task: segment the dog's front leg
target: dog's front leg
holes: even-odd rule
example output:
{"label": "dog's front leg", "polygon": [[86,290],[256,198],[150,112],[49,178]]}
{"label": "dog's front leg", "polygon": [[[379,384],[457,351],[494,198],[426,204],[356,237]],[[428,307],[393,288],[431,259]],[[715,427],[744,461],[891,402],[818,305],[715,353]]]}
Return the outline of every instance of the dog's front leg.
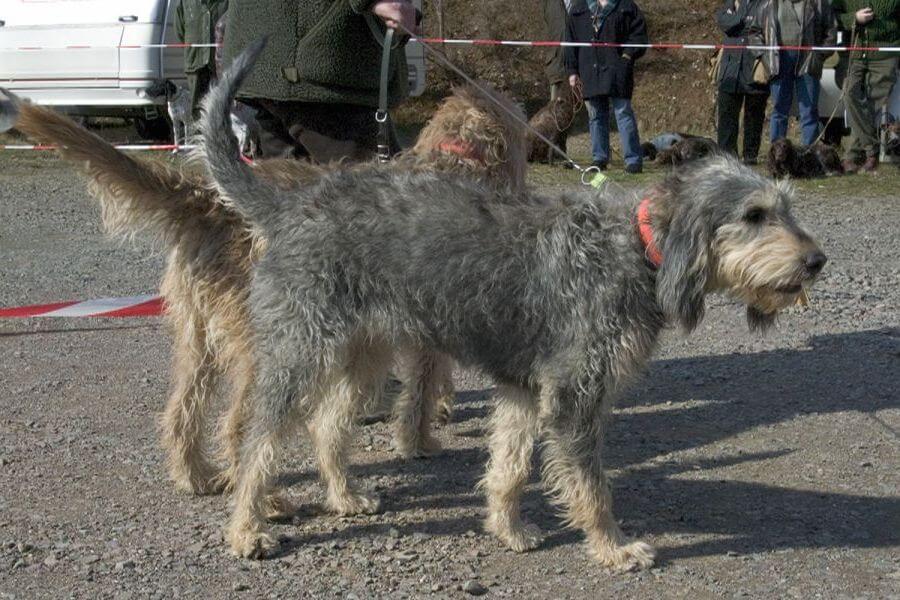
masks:
{"label": "dog's front leg", "polygon": [[487,491],[489,513],[485,525],[486,529],[500,538],[508,546],[519,553],[539,547],[542,540],[541,532],[536,526],[525,523],[520,516],[520,498],[528,479],[531,468],[531,460],[537,429],[537,400],[534,394],[524,389],[509,387],[500,387],[496,394],[496,406],[492,419],[490,446],[490,460],[486,474],[480,485]]}
{"label": "dog's front leg", "polygon": [[592,394],[570,388],[563,388],[542,393],[541,424],[546,444],[544,475],[548,486],[563,509],[567,523],[585,530],[590,553],[603,565],[619,569],[646,568],[653,564],[655,552],[651,546],[639,541],[627,542],[612,514],[612,500],[601,457],[604,417],[602,413],[602,403]]}

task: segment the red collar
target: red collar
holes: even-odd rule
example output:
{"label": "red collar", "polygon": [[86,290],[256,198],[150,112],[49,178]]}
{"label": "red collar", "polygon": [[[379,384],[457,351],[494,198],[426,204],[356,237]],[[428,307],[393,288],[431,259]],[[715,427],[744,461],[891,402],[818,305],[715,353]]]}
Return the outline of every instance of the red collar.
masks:
{"label": "red collar", "polygon": [[456,138],[445,140],[439,143],[436,148],[439,151],[456,155],[460,158],[474,160],[481,162],[482,159],[475,145]]}
{"label": "red collar", "polygon": [[637,226],[639,235],[642,243],[645,249],[645,256],[655,268],[659,268],[664,260],[661,252],[654,241],[652,222],[649,211],[651,201],[649,197],[642,200],[638,208],[637,215]]}

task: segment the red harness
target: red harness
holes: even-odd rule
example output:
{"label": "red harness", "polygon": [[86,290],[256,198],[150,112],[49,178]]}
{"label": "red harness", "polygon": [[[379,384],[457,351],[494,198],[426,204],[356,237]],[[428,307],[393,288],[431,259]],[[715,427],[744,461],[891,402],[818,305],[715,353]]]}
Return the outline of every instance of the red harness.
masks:
{"label": "red harness", "polygon": [[639,205],[637,213],[637,226],[640,239],[645,249],[645,257],[658,269],[664,260],[661,252],[654,241],[652,222],[649,211],[649,207],[651,202],[650,198],[644,198]]}
{"label": "red harness", "polygon": [[462,159],[474,160],[481,162],[482,158],[475,145],[458,139],[453,139],[445,140],[439,143],[436,149],[441,152],[458,155],[457,156]]}

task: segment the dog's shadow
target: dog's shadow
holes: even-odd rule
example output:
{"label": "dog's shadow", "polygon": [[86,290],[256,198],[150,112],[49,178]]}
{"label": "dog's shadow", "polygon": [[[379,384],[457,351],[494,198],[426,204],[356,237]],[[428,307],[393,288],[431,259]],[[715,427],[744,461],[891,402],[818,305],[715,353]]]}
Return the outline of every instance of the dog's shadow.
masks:
{"label": "dog's shadow", "polygon": [[[781,486],[699,475],[709,471],[771,460],[800,451],[792,438],[780,440],[771,427],[799,417],[853,411],[870,421],[873,434],[896,440],[898,433],[876,413],[900,406],[900,368],[900,328],[813,337],[805,349],[710,356],[653,362],[645,379],[619,402],[619,412],[609,426],[605,457],[608,467],[617,471],[613,479],[615,511],[630,535],[715,535],[715,539],[660,549],[662,560],[736,552],[743,553],[766,552],[783,548],[882,547],[900,544],[900,528],[885,526],[900,513],[900,497],[799,490],[798,472]],[[483,498],[474,491],[487,456],[484,447],[451,450],[427,460],[394,459],[353,468],[361,478],[402,473],[411,484],[382,491],[385,510],[397,511],[471,508],[470,515],[401,526],[410,534],[455,535],[481,530]],[[523,498],[523,513],[549,534],[541,549],[570,544],[582,538],[582,533],[566,530],[535,484]],[[454,419],[456,435],[479,431],[489,410],[485,391],[460,393]],[[751,430],[770,438],[771,450],[745,453],[738,442],[723,443]],[[349,537],[383,530],[387,524],[355,524],[327,537]],[[694,461],[667,455],[704,447],[719,443],[721,450],[705,449]],[[805,487],[826,487],[812,475]]]}

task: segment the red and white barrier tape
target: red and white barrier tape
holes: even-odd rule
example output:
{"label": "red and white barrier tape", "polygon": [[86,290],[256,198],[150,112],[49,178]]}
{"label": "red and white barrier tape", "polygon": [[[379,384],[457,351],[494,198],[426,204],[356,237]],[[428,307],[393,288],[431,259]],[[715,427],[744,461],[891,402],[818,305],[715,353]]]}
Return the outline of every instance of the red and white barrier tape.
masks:
{"label": "red and white barrier tape", "polygon": [[[172,144],[150,145],[120,144],[113,147],[123,151],[160,151],[189,150],[195,148],[195,145],[176,145]],[[25,151],[49,151],[58,150],[60,147],[53,145],[19,145],[15,144],[7,145],[0,144],[0,151],[12,150]]]}
{"label": "red and white barrier tape", "polygon": [[164,309],[162,296],[146,295],[128,297],[106,298],[84,301],[77,301],[49,304],[24,306],[8,308],[0,308],[0,318],[59,317],[75,318],[84,317],[149,317],[160,316]]}
{"label": "red and white barrier tape", "polygon": [[[695,50],[742,49],[762,51],[769,50],[792,50],[834,52],[862,51],[871,52],[900,52],[900,46],[835,46],[763,45],[703,44],[668,42],[639,44],[629,43],[595,42],[570,42],[542,40],[453,39],[449,38],[411,38],[411,41],[434,44],[485,46],[540,47],[606,47],[668,50],[672,49]],[[81,45],[53,46],[25,46],[0,48],[0,51],[20,51],[24,52],[54,50],[119,49],[148,49],[197,47],[202,48],[218,47],[216,44],[190,44],[175,43],[167,44],[116,45],[104,46]]]}

